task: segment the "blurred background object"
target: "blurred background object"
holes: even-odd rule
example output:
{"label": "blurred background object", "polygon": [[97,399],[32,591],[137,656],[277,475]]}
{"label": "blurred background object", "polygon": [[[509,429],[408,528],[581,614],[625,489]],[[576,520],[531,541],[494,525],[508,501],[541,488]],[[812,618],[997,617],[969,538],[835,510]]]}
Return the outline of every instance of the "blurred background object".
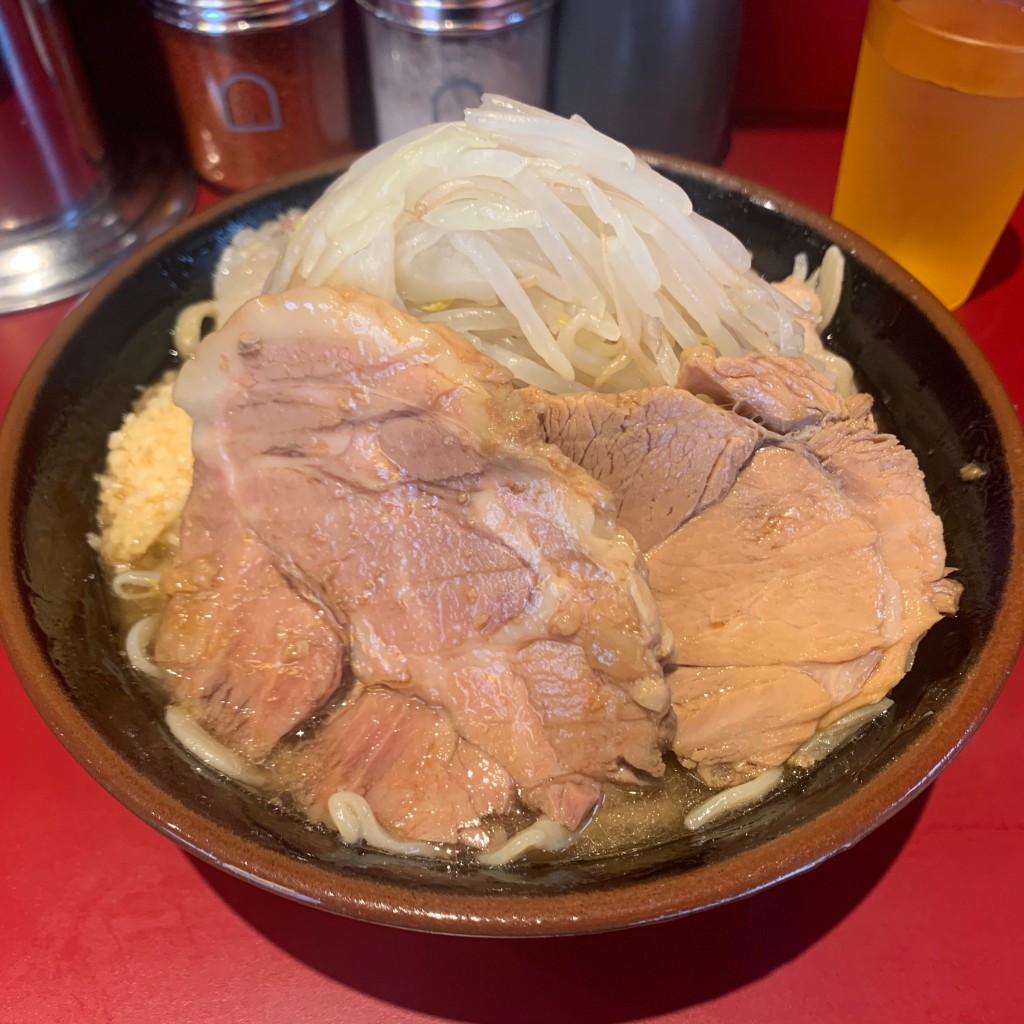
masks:
{"label": "blurred background object", "polygon": [[738,127],[746,126],[843,127],[848,109],[868,0],[844,0],[828,4],[817,0],[747,0],[744,8],[733,102],[733,123]]}
{"label": "blurred background object", "polygon": [[84,290],[124,255],[182,217],[191,207],[195,187],[191,177],[176,165],[170,147],[156,143],[126,161],[112,159],[97,120],[63,13],[55,0],[0,0],[0,312],[41,305]]}
{"label": "blurred background object", "polygon": [[833,211],[834,217],[880,247],[914,274],[951,309],[965,302],[1024,191],[1024,0],[871,0],[860,54]]}
{"label": "blurred background object", "polygon": [[742,0],[560,0],[553,65],[552,110],[567,117],[577,113],[596,128],[632,146],[663,150],[706,162],[720,162],[728,148],[730,112],[742,20]]}
{"label": "blurred background object", "polygon": [[552,0],[358,0],[363,10],[379,143],[412,129],[438,121],[461,120],[465,108],[477,106],[483,92],[497,93],[538,106],[546,105]]}
{"label": "blurred background object", "polygon": [[275,176],[348,152],[353,147],[341,10],[337,0],[149,0],[170,72],[193,165],[203,179],[226,190],[245,189]]}

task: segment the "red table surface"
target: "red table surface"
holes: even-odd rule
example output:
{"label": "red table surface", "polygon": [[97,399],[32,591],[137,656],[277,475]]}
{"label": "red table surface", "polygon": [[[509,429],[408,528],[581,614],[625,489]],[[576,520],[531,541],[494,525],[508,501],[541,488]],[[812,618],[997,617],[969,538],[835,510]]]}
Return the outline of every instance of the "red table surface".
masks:
{"label": "red table surface", "polygon": [[[0,654],[0,775],[5,781],[0,822],[0,1022],[65,1022],[363,1022],[447,1020],[473,1022],[745,1022],[1024,1022],[1024,761],[1019,734],[1024,714],[1024,665],[1019,665],[979,733],[929,790],[857,846],[804,875],[739,903],[678,921],[615,934],[547,940],[479,940],[414,934],[337,918],[266,893],[201,863],[134,817],[87,776],[43,724]],[[746,129],[737,132],[725,167],[823,209],[829,208],[842,140],[838,130]],[[977,291],[956,315],[988,356],[1015,402],[1024,397],[1024,359],[1018,346],[1024,313],[1024,269],[1021,265],[1022,204]],[[0,318],[0,409],[4,408],[28,362],[70,304]]]}

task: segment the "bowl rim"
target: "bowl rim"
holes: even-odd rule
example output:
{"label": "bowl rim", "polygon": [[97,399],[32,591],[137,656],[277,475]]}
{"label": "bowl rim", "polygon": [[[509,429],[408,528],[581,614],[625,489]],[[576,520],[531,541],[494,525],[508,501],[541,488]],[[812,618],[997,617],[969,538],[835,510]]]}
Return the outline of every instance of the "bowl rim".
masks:
{"label": "bowl rim", "polygon": [[751,849],[689,870],[557,894],[451,893],[368,878],[338,878],[325,863],[295,860],[278,851],[254,846],[234,833],[182,804],[130,765],[103,740],[71,700],[42,646],[17,568],[18,512],[14,505],[16,472],[36,395],[55,361],[104,299],[143,265],[188,235],[293,186],[345,171],[359,153],[281,177],[194,214],[126,259],[71,310],[46,341],[18,385],[0,429],[0,633],[11,662],[33,704],[67,750],[112,796],[152,827],[204,861],[264,888],[305,904],[365,921],[440,933],[499,936],[580,934],[618,929],[680,917],[746,897],[810,869],[865,837],[924,790],[962,748],[993,704],[1016,661],[1024,625],[1024,435],[1016,412],[988,361],[959,323],[915,278],[871,244],[819,212],[776,191],[712,167],[647,149],[639,152],[656,167],[691,176],[792,217],[855,256],[897,288],[927,318],[954,349],[989,406],[1005,452],[1010,490],[1013,536],[1004,591],[987,641],[954,696],[899,756],[838,805]]}

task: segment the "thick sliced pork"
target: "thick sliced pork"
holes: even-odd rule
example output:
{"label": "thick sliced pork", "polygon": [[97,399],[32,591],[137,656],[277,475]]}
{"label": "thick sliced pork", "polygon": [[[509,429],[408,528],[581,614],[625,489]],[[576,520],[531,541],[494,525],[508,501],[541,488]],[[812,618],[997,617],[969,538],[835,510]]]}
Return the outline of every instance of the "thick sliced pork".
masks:
{"label": "thick sliced pork", "polygon": [[217,467],[198,462],[183,521],[180,550],[174,567],[161,580],[169,596],[155,644],[155,660],[167,670],[171,696],[217,739],[254,760],[265,756],[280,740],[333,697],[341,684],[346,648],[335,620],[282,573],[265,545],[243,525],[232,504],[224,500],[226,482]]}
{"label": "thick sliced pork", "polygon": [[631,532],[644,551],[666,537],[703,508],[718,501],[730,489],[738,473],[762,439],[762,433],[755,425],[725,410],[716,407],[679,388],[663,387],[615,395],[596,393],[553,395],[530,388],[525,394],[538,410],[545,437],[612,491],[616,501],[619,525]]}
{"label": "thick sliced pork", "polygon": [[477,747],[459,737],[445,711],[425,704],[420,699],[383,688],[375,688],[354,696],[313,729],[307,742],[280,750],[273,765],[276,776],[289,780],[292,794],[314,819],[331,825],[327,802],[339,790],[365,797],[379,821],[395,833],[443,843],[467,842],[481,846],[485,840],[479,824],[487,815],[508,813],[516,793],[510,776]]}
{"label": "thick sliced pork", "polygon": [[[202,344],[198,357],[183,369],[174,397],[193,416],[195,461],[219,486],[215,497],[303,599],[345,637],[356,692],[326,727],[347,737],[339,780],[350,780],[387,827],[414,838],[446,840],[479,824],[475,819],[503,805],[490,787],[477,791],[478,771],[461,769],[479,755],[516,786],[525,805],[575,829],[599,801],[604,780],[662,774],[663,722],[670,701],[661,666],[660,622],[633,539],[616,525],[606,490],[543,439],[535,419],[512,389],[509,375],[453,332],[415,322],[377,299],[313,288],[252,301]],[[384,799],[385,792],[450,794],[462,793],[451,816],[426,806],[411,818],[405,801]],[[392,715],[409,748],[426,751],[420,759],[381,753],[381,720]],[[323,802],[324,789],[307,775],[303,776],[311,807]],[[380,777],[352,772],[360,755],[379,768]],[[191,498],[184,522],[196,513]]]}
{"label": "thick sliced pork", "polygon": [[[726,785],[783,762],[816,731],[851,710],[880,700],[905,674],[921,636],[943,615],[955,612],[960,586],[947,578],[941,523],[932,512],[916,460],[895,438],[875,431],[867,395],[843,399],[825,378],[799,360],[757,355],[727,359],[699,349],[682,366],[681,381],[725,407],[712,406],[683,391],[660,388],[624,395],[529,395],[548,437],[611,488],[621,507],[620,523],[641,536],[652,587],[674,645],[667,662],[676,720],[674,750],[712,785]],[[646,438],[658,438],[658,451],[647,451]]]}
{"label": "thick sliced pork", "polygon": [[802,359],[754,353],[738,357],[719,357],[708,346],[696,346],[687,351],[681,363],[677,385],[696,395],[704,395],[746,417],[757,421],[772,431],[787,433],[831,419],[844,418],[850,414],[846,401],[825,377]]}

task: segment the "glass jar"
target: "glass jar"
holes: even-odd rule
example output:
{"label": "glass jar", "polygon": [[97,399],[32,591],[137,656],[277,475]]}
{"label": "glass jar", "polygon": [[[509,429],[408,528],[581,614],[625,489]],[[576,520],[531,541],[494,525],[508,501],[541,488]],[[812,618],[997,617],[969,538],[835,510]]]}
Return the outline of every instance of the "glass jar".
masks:
{"label": "glass jar", "polygon": [[205,180],[228,191],[247,188],[275,176],[352,150],[350,109],[346,81],[342,19],[338,0],[149,0],[170,71],[194,168]]}
{"label": "glass jar", "polygon": [[465,108],[477,106],[484,92],[497,93],[534,105],[543,106],[546,100],[552,0],[358,0],[364,14],[379,143],[429,123],[462,119]]}

